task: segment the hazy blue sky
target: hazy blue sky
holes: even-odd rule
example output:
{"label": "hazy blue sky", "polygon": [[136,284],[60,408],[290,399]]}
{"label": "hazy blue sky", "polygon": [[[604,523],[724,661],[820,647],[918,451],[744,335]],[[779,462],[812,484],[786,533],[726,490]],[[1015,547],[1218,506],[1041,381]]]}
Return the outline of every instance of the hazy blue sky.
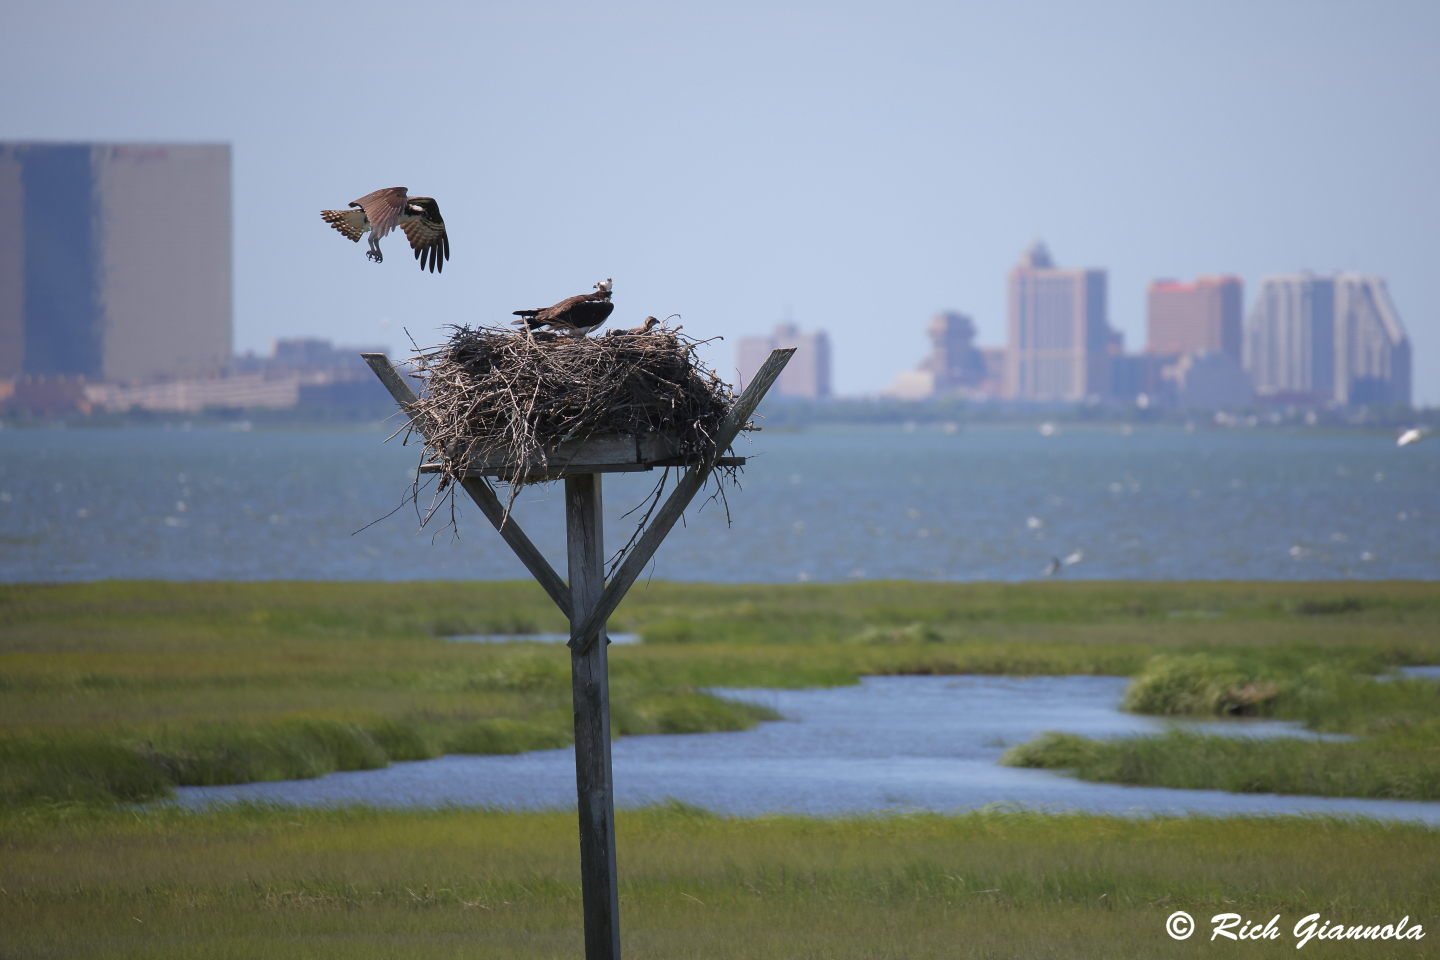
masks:
{"label": "hazy blue sky", "polygon": [[[1384,275],[1415,345],[1416,401],[1440,404],[1440,2],[1061,3],[274,3],[7,2],[0,10],[0,138],[231,140],[235,147],[236,348],[264,351],[275,336],[322,335],[344,343],[402,346],[401,325],[432,344],[442,323],[497,321],[615,277],[618,322],[681,312],[688,333],[729,338],[710,355],[730,371],[735,337],[765,331],[789,309],[799,324],[831,331],[840,393],[876,392],[926,352],[925,322],[939,308],[971,312],[986,343],[1004,342],[1005,272],[1031,239],[1045,238],[1060,265],[1109,268],[1111,318],[1132,350],[1144,346],[1144,287],[1151,279],[1233,271],[1246,278],[1247,310],[1261,275],[1300,269],[1357,269]],[[320,221],[318,212],[389,184],[437,197],[450,229],[454,257],[442,276],[421,275],[398,236],[386,240],[387,262],[377,267]]]}

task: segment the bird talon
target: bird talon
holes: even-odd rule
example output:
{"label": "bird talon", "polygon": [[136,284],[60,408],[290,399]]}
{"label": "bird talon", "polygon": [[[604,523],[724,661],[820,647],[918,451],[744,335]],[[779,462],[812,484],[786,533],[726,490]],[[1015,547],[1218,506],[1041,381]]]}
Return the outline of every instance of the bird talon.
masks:
{"label": "bird talon", "polygon": [[377,263],[383,262],[383,256],[379,250],[370,250],[366,252],[367,259]]}

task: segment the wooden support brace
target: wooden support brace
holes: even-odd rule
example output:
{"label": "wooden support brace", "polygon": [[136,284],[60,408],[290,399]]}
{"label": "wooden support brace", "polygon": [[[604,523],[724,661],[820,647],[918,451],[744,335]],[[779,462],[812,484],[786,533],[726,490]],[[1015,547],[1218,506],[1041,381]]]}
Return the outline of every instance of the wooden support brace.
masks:
{"label": "wooden support brace", "polygon": [[[480,477],[467,477],[460,482],[465,490],[565,616],[573,621],[570,589],[511,516],[507,517],[505,508],[487,482]],[[406,414],[410,415],[410,407],[418,398],[385,355],[378,353],[364,353],[362,357]]]}
{"label": "wooden support brace", "polygon": [[[713,461],[692,466],[678,484],[608,583],[595,606],[590,610],[578,627],[573,627],[569,646],[579,654],[588,648],[663,541],[708,477],[713,467]],[[794,353],[795,348],[775,349],[744,391],[722,424],[716,446],[716,457],[728,449]]]}

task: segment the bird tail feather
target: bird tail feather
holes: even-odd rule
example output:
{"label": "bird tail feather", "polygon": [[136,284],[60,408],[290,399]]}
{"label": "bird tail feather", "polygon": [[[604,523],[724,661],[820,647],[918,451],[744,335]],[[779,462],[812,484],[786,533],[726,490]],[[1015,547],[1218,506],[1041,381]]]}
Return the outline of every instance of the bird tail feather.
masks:
{"label": "bird tail feather", "polygon": [[365,230],[366,220],[363,210],[322,210],[321,215],[323,220],[343,235],[354,242],[359,242]]}

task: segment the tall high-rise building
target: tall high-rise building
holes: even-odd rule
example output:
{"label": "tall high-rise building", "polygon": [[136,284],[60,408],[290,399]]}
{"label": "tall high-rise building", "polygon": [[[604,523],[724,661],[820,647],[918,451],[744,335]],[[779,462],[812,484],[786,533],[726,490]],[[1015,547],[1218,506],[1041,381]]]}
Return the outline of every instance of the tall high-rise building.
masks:
{"label": "tall high-rise building", "polygon": [[773,391],[777,396],[799,399],[828,399],[831,395],[830,346],[828,336],[822,329],[804,334],[792,323],[784,322],[776,325],[771,336],[741,338],[737,347],[737,364],[741,388],[748,385],[773,350],[794,347],[796,351],[776,382]]}
{"label": "tall high-rise building", "polygon": [[917,400],[945,396],[958,396],[970,399],[992,399],[1003,394],[1006,349],[978,347],[974,344],[976,332],[972,318],[952,310],[935,314],[927,329],[933,348],[916,369],[900,372],[893,383],[882,392],[882,396],[906,400]]}
{"label": "tall high-rise building", "polygon": [[1111,351],[1117,340],[1107,321],[1107,273],[1101,269],[1057,269],[1044,243],[1036,241],[1009,274],[1009,305],[1007,395],[1015,399],[1076,401],[1110,394]]}
{"label": "tall high-rise building", "polygon": [[957,312],[944,312],[935,315],[927,329],[932,345],[932,351],[919,368],[933,376],[933,392],[938,395],[950,394],[979,386],[986,378],[986,358],[974,344],[976,332],[972,318]]}
{"label": "tall high-rise building", "polygon": [[1159,280],[1150,284],[1147,294],[1147,353],[1180,354],[1209,351],[1228,355],[1238,363],[1242,360],[1242,319],[1243,283],[1240,277],[1209,275],[1188,283],[1171,280]]}
{"label": "tall high-rise building", "polygon": [[1335,340],[1335,400],[1348,405],[1379,403],[1408,405],[1411,401],[1411,348],[1405,329],[1389,296],[1385,281],[1377,276],[1343,272],[1335,277],[1334,292]]}
{"label": "tall high-rise building", "polygon": [[93,380],[128,381],[201,375],[222,369],[230,359],[232,339],[231,246],[231,153],[229,144],[0,142],[0,377],[79,375]]}
{"label": "tall high-rise building", "polygon": [[1334,395],[1335,357],[1335,279],[1308,273],[1266,276],[1249,316],[1245,340],[1244,366],[1250,374],[1256,390],[1261,395],[1291,394],[1317,401],[1331,400]]}
{"label": "tall high-rise building", "polygon": [[1245,341],[1245,363],[1260,395],[1296,394],[1314,401],[1335,401],[1350,405],[1411,402],[1411,345],[1382,278],[1352,272],[1327,276],[1301,273],[1265,277],[1259,296],[1251,309]]}

